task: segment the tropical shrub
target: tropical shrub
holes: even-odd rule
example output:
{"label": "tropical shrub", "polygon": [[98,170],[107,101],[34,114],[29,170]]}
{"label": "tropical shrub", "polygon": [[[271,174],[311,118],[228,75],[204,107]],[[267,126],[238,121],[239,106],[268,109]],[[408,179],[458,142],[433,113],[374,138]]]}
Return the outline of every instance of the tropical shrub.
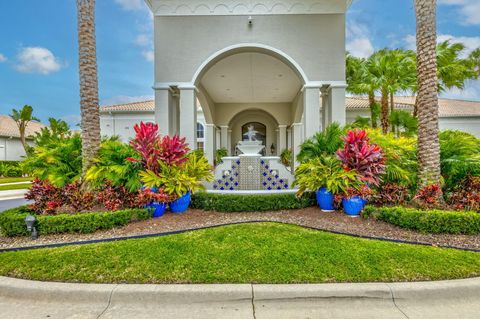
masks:
{"label": "tropical shrub", "polygon": [[378,190],[372,199],[374,204],[381,205],[402,205],[406,204],[409,199],[410,190],[406,186],[392,183],[387,183],[380,186]]}
{"label": "tropical shrub", "polygon": [[416,118],[407,111],[399,110],[395,110],[390,113],[389,118],[389,122],[391,126],[392,133],[396,135],[397,137],[403,134],[407,136],[414,136],[417,132],[418,126],[418,122]]}
{"label": "tropical shrub", "polygon": [[134,161],[128,161],[127,158],[134,158],[138,161],[139,157],[134,149],[127,144],[123,143],[117,138],[111,138],[102,141],[100,149],[91,167],[87,170],[85,178],[88,183],[96,189],[102,188],[106,183],[114,187],[125,187],[128,191],[137,193],[141,186],[140,178],[138,174],[141,168],[141,164]]}
{"label": "tropical shrub", "polygon": [[188,145],[185,141],[185,138],[181,138],[177,135],[172,136],[174,137],[166,136],[159,140],[159,160],[168,165],[180,165],[186,162],[188,159],[186,156],[189,151]]}
{"label": "tropical shrub", "polygon": [[295,171],[295,180],[294,185],[299,187],[297,195],[300,196],[307,191],[316,191],[323,187],[334,194],[344,194],[349,187],[359,188],[363,183],[358,180],[356,170],[345,170],[340,161],[336,158],[332,156],[325,156],[323,157],[317,157],[299,165]]}
{"label": "tropical shrub", "polygon": [[452,206],[453,208],[461,210],[469,210],[480,211],[480,177],[474,177],[469,177],[455,188],[452,193],[448,194],[448,204]]}
{"label": "tropical shrub", "polygon": [[226,148],[220,148],[215,151],[215,165],[218,165],[222,163],[222,158],[227,156],[228,154],[228,152]]}
{"label": "tropical shrub", "polygon": [[451,189],[453,188],[464,180],[469,176],[480,176],[480,139],[479,139],[472,135],[464,132],[447,130],[440,133],[440,147],[441,169],[442,175],[444,179],[446,189]]}
{"label": "tropical shrub", "polygon": [[359,179],[366,183],[378,186],[381,180],[381,176],[385,173],[385,161],[382,150],[377,144],[371,144],[369,139],[365,130],[350,130],[344,138],[344,148],[337,151],[337,155],[342,162],[344,167],[349,170],[355,170]]}
{"label": "tropical shrub", "polygon": [[27,157],[22,163],[23,170],[31,176],[43,180],[47,180],[57,187],[61,187],[79,180],[81,175],[82,168],[81,145],[81,138],[79,134],[75,134],[63,137],[65,138],[48,139],[43,143],[34,147],[29,153]]}
{"label": "tropical shrub", "polygon": [[35,179],[32,184],[25,196],[26,199],[34,201],[29,207],[36,213],[39,214],[53,214],[62,204],[64,199],[62,189],[53,185],[53,184],[48,181],[43,181]]}
{"label": "tropical shrub", "polygon": [[304,163],[314,158],[321,157],[327,155],[333,155],[343,144],[342,136],[345,134],[344,128],[343,130],[338,123],[333,123],[324,130],[325,131],[318,132],[311,138],[303,142],[300,146],[300,151],[297,157],[297,162]]}
{"label": "tropical shrub", "polygon": [[[150,197],[145,195],[146,190],[140,190],[137,192],[131,192],[122,186],[115,186],[110,183],[108,183],[103,186],[101,190],[96,193],[96,200],[105,207],[108,211],[115,211],[120,209],[144,207],[147,204],[153,201]],[[149,189],[148,192],[152,192]]]}
{"label": "tropical shrub", "polygon": [[63,189],[62,196],[63,197],[62,206],[68,206],[72,208],[76,212],[84,212],[90,210],[95,204],[95,197],[94,193],[82,189],[80,183],[75,182],[65,186]]}
{"label": "tropical shrub", "polygon": [[0,161],[0,177],[20,177],[24,174],[22,169],[19,161]]}
{"label": "tropical shrub", "polygon": [[286,166],[286,167],[290,167],[292,163],[292,161],[293,153],[291,149],[284,149],[281,153],[280,157],[282,164]]}
{"label": "tropical shrub", "polygon": [[362,186],[356,188],[354,187],[348,187],[345,192],[345,194],[341,197],[349,199],[353,197],[358,197],[362,198],[366,200],[370,200],[370,199],[374,193],[374,192],[371,188],[366,185],[362,185]]}
{"label": "tropical shrub", "polygon": [[363,217],[373,216],[375,218],[400,227],[427,233],[444,233],[459,234],[476,235],[480,234],[480,214],[475,212],[466,212],[438,210],[421,210],[412,208],[396,207],[381,207],[367,206],[362,214]]}
{"label": "tropical shrub", "polygon": [[392,133],[384,134],[378,129],[369,129],[367,132],[371,142],[381,147],[383,151],[385,159],[386,171],[382,178],[384,183],[392,183],[406,186],[410,188],[414,188],[416,184],[417,165],[416,146],[416,139],[402,136],[400,137],[395,137]]}
{"label": "tropical shrub", "polygon": [[442,195],[442,190],[440,185],[433,184],[424,187],[417,191],[416,195],[413,199],[420,207],[425,208],[432,208],[441,206],[442,203],[438,200]]}
{"label": "tropical shrub", "polygon": [[129,157],[128,160],[135,162],[140,162],[143,168],[156,172],[158,168],[159,154],[159,146],[158,125],[151,123],[146,123],[141,122],[141,123],[134,126],[136,134],[135,138],[130,142],[130,144],[140,157],[142,159],[139,160],[133,157]]}

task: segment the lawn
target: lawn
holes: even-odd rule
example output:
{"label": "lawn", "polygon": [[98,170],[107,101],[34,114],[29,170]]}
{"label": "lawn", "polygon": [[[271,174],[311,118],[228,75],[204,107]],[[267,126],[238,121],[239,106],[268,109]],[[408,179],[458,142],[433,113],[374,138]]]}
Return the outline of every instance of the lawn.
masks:
{"label": "lawn", "polygon": [[12,185],[1,185],[0,187],[0,191],[11,190],[23,189],[27,189],[30,188],[31,184],[14,184]]}
{"label": "lawn", "polygon": [[19,182],[25,182],[30,181],[33,179],[30,177],[3,177],[1,178],[0,179],[0,184],[10,183]]}
{"label": "lawn", "polygon": [[0,275],[39,280],[76,282],[119,283],[301,283],[401,281],[453,279],[480,275],[480,253],[441,248],[411,245],[356,238],[307,229],[297,226],[268,223],[258,223],[227,226],[161,237],[114,242],[4,253],[0,253]]}

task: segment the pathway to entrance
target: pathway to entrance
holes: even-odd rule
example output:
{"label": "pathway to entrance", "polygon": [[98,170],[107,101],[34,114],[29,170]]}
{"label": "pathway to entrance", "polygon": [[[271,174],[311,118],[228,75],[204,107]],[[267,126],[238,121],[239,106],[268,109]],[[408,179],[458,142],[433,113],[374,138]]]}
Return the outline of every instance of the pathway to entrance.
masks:
{"label": "pathway to entrance", "polygon": [[97,285],[50,283],[36,282],[0,277],[0,311],[2,318],[137,318],[197,318],[226,318],[230,319],[251,318],[259,319],[268,318],[282,319],[309,318],[366,318],[370,319],[381,318],[423,318],[449,318],[477,319],[480,312],[480,278],[450,281],[411,283],[324,284],[318,285],[120,285]]}

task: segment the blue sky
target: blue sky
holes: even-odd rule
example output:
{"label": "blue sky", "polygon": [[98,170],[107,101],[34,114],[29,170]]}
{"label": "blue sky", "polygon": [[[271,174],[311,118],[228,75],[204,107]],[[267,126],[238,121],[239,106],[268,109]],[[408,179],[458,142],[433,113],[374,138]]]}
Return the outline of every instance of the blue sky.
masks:
{"label": "blue sky", "polygon": [[[63,118],[73,125],[79,122],[79,99],[75,0],[21,0],[17,1],[0,1],[0,97],[0,114],[8,114],[13,107],[18,108],[26,104],[32,105],[37,116],[44,122],[49,117]],[[151,98],[153,94],[151,87],[153,82],[152,19],[143,0],[97,0],[96,13],[98,66],[99,70],[99,89],[101,104],[120,103]],[[355,0],[347,16],[347,50],[358,56],[367,56],[377,49],[388,47],[414,48],[415,20],[412,0]],[[438,32],[440,40],[449,39],[465,43],[469,49],[480,47],[480,0],[438,0]],[[469,83],[463,92],[456,90],[445,93],[445,97],[480,100],[480,81]]]}

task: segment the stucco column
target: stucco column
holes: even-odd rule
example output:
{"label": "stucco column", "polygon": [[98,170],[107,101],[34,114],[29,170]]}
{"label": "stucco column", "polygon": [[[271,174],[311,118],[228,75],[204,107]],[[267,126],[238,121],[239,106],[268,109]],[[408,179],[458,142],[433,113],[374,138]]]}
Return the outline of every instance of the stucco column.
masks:
{"label": "stucco column", "polygon": [[214,165],[215,150],[215,146],[216,128],[214,124],[205,124],[205,142],[204,147],[205,155],[210,164]]}
{"label": "stucco column", "polygon": [[175,122],[174,124],[175,114],[176,110],[174,106],[173,100],[170,93],[169,88],[163,88],[161,89],[155,89],[155,121],[159,126],[159,134],[163,136],[166,135],[171,135],[175,134]]}
{"label": "stucco column", "polygon": [[226,125],[221,125],[220,128],[221,142],[220,144],[221,148],[225,148],[228,152],[228,126]]}
{"label": "stucco column", "polygon": [[216,135],[215,142],[215,148],[216,150],[221,148],[221,131],[217,126],[215,130]]}
{"label": "stucco column", "polygon": [[231,156],[232,154],[232,139],[231,134],[232,136],[232,130],[229,129],[227,135],[227,145],[228,155]]}
{"label": "stucco column", "polygon": [[292,148],[294,160],[293,163],[293,170],[298,164],[296,158],[300,151],[300,145],[302,144],[303,140],[303,124],[301,123],[294,123],[291,125],[292,133]]}
{"label": "stucco column", "polygon": [[179,130],[179,135],[186,138],[186,142],[190,145],[189,146],[192,150],[197,148],[197,138],[196,134],[197,112],[195,100],[195,91],[194,87],[190,87],[186,88],[181,88],[180,91],[180,108],[179,106],[180,114],[179,121],[180,125]]}
{"label": "stucco column", "polygon": [[304,92],[304,120],[305,138],[310,138],[321,129],[320,118],[320,87],[305,87]]}
{"label": "stucco column", "polygon": [[336,122],[343,126],[346,124],[346,100],[345,93],[346,85],[332,85],[329,90],[329,94],[330,106],[329,110],[330,114],[330,123]]}
{"label": "stucco column", "polygon": [[293,129],[289,128],[287,130],[287,148],[290,149],[292,148],[292,130]]}
{"label": "stucco column", "polygon": [[287,148],[287,125],[279,125],[278,128],[279,136],[279,140],[277,146],[277,154],[280,155],[283,150]]}

